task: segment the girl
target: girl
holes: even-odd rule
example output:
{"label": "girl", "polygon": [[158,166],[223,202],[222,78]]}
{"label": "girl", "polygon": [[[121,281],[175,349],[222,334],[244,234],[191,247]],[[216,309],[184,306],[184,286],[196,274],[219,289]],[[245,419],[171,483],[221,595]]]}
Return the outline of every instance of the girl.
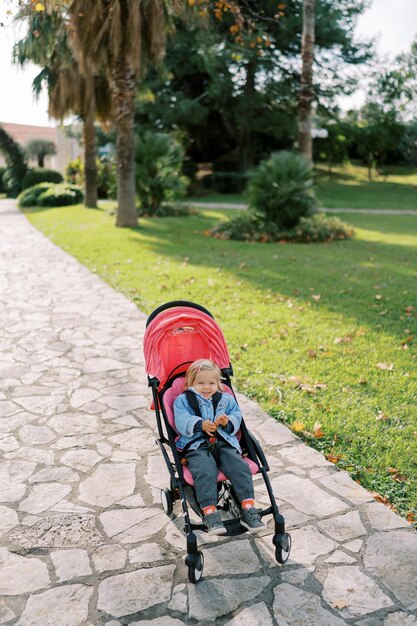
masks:
{"label": "girl", "polygon": [[[230,480],[241,503],[241,523],[252,533],[266,527],[254,506],[254,490],[251,472],[246,462],[242,459],[240,445],[236,436],[241,424],[242,414],[233,396],[222,391],[220,368],[213,362],[206,359],[200,359],[191,364],[186,374],[185,391],[177,397],[174,403],[175,427],[179,434],[176,444],[178,449],[186,457],[188,466],[193,477],[197,499],[203,512],[203,520],[207,527],[209,534],[218,535],[225,534],[227,530],[223,524],[216,506],[217,500],[217,475],[220,468]],[[193,406],[198,408],[199,416]]]}

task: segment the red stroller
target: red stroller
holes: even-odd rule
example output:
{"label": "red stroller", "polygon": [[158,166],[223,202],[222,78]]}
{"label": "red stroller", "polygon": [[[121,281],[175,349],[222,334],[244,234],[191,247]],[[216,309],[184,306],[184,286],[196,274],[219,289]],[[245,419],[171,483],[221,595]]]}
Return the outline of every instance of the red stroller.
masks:
{"label": "red stroller", "polygon": [[[197,549],[197,540],[194,530],[207,530],[205,524],[191,522],[187,505],[202,519],[202,512],[197,501],[190,471],[183,465],[175,444],[177,433],[174,426],[173,401],[183,390],[185,373],[192,362],[203,357],[216,362],[221,371],[224,390],[234,395],[230,378],[233,372],[224,335],[208,310],[197,304],[185,301],[173,301],[165,304],[154,310],[147,320],[144,341],[145,362],[149,385],[152,389],[154,407],[156,414],[159,436],[157,440],[170,475],[170,487],[161,491],[162,506],[169,517],[173,516],[173,505],[176,500],[181,500],[187,547],[186,563],[190,582],[195,583],[201,579],[204,563],[203,553]],[[279,512],[267,473],[270,467],[258,442],[241,420],[240,443],[245,461],[249,464],[252,474],[262,473],[270,499],[270,506],[258,511],[261,516],[272,514],[275,526],[273,541],[277,563],[287,562],[291,547],[291,537],[285,530],[284,518]],[[227,513],[229,519],[223,520],[229,536],[241,534],[247,531],[240,523],[240,505],[231,483],[220,470],[218,479],[218,509]]]}

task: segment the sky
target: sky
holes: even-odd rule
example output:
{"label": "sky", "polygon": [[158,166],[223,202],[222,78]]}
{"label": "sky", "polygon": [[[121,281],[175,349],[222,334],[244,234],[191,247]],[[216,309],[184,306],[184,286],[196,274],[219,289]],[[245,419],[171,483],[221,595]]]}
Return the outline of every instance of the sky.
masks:
{"label": "sky", "polygon": [[[10,24],[10,17],[6,16],[7,4],[13,4],[11,0],[7,3],[0,1],[0,22],[6,22],[6,27],[0,29],[0,84],[2,88],[2,94],[0,98],[0,122],[7,122],[45,126],[54,126],[56,122],[48,119],[47,110],[47,98],[44,93],[37,102],[33,99],[31,82],[40,69],[33,66],[23,69],[11,64],[11,50],[16,37],[16,32]],[[408,50],[411,43],[417,35],[417,0],[373,0],[371,6],[359,19],[356,33],[360,37],[377,37],[377,50],[380,55],[388,55],[392,57]],[[359,92],[353,96],[339,100],[342,108],[359,107],[364,99],[363,93]]]}

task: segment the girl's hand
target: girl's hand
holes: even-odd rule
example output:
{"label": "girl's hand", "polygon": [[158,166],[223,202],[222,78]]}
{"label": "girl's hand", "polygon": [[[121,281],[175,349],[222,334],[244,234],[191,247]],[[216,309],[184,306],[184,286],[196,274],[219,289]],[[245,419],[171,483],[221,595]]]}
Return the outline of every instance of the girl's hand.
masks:
{"label": "girl's hand", "polygon": [[227,424],[229,420],[228,416],[225,414],[222,415],[216,418],[215,423],[216,424],[219,426],[225,427]]}
{"label": "girl's hand", "polygon": [[206,420],[202,422],[202,431],[210,435],[215,433],[217,429],[217,424],[209,420]]}

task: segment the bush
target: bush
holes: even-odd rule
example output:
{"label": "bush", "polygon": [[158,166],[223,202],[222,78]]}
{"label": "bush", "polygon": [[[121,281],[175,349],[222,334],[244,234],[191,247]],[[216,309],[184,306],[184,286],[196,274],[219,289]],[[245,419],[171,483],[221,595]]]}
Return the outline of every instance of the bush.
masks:
{"label": "bush", "polygon": [[146,131],[138,139],[136,149],[136,168],[137,190],[141,205],[142,212],[148,215],[155,215],[164,203],[169,203],[175,202],[185,197],[188,183],[188,179],[180,174],[184,156],[184,151],[181,145],[169,134]]}
{"label": "bush", "polygon": [[210,235],[220,239],[267,243],[274,242],[315,243],[347,239],[353,236],[354,232],[352,227],[346,224],[336,217],[328,217],[322,213],[300,219],[298,225],[291,229],[281,231],[275,224],[260,221],[252,212],[246,212],[236,218],[219,224],[210,231]]}
{"label": "bush", "polygon": [[240,193],[244,191],[246,187],[248,179],[248,175],[242,172],[214,172],[214,173],[204,176],[202,180],[204,187],[211,189],[220,193]]}
{"label": "bush", "polygon": [[297,225],[301,218],[312,214],[316,206],[316,201],[312,188],[313,184],[312,169],[309,163],[302,155],[285,151],[273,153],[269,159],[262,161],[258,168],[251,174],[248,187],[248,195],[249,203],[255,214],[261,222],[275,224],[280,230],[287,230]]}
{"label": "bush", "polygon": [[65,173],[65,179],[68,183],[82,187],[84,183],[84,165],[81,159],[79,157],[68,163]]}
{"label": "bush", "polygon": [[43,182],[55,183],[59,183],[63,182],[63,177],[60,172],[54,170],[41,168],[39,169],[32,169],[27,172],[22,181],[22,189],[24,190],[31,187]]}
{"label": "bush", "polygon": [[6,188],[3,182],[3,177],[5,173],[7,168],[5,167],[0,167],[0,193],[2,194],[6,193]]}
{"label": "bush", "polygon": [[83,200],[83,193],[78,187],[70,185],[48,183],[44,182],[36,185],[23,191],[18,197],[18,203],[21,208],[28,207],[41,206],[45,207],[64,206],[81,203]]}

